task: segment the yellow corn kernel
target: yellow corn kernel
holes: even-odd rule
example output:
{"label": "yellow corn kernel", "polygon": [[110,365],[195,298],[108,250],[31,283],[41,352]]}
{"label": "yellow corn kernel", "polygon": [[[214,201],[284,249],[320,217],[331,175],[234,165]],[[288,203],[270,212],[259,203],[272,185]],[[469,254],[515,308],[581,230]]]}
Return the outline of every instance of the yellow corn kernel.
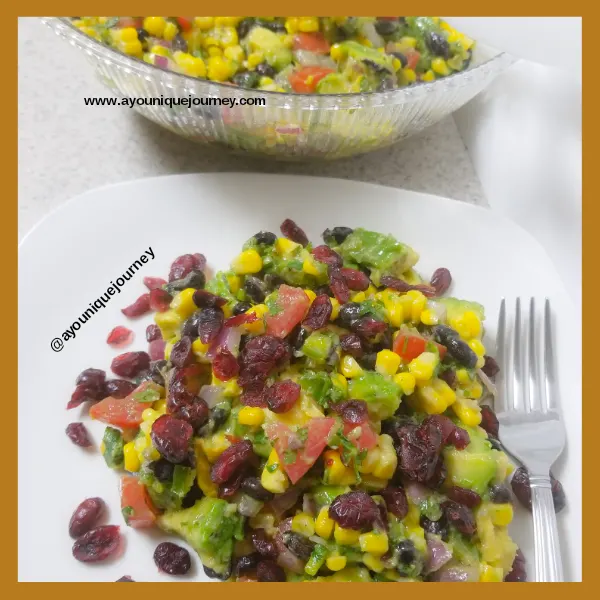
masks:
{"label": "yellow corn kernel", "polygon": [[223,396],[230,398],[240,396],[242,392],[242,388],[239,386],[238,381],[236,376],[226,382],[223,388]]}
{"label": "yellow corn kernel", "polygon": [[291,530],[307,537],[313,536],[315,533],[315,521],[309,514],[305,513],[299,513],[292,518],[291,526]]}
{"label": "yellow corn kernel", "polygon": [[300,17],[298,20],[298,27],[299,31],[308,33],[315,32],[319,31],[319,21],[318,17]]}
{"label": "yellow corn kernel", "polygon": [[450,320],[450,326],[456,330],[463,339],[469,340],[480,336],[482,327],[481,321],[475,312],[468,310],[463,313],[461,317],[456,317]]}
{"label": "yellow corn kernel", "polygon": [[377,573],[381,573],[385,568],[382,562],[379,557],[369,553],[363,554],[362,561],[364,565],[370,570]]}
{"label": "yellow corn kernel", "polygon": [[392,438],[386,434],[379,435],[379,444],[378,444],[380,452],[379,459],[371,473],[376,477],[382,479],[390,479],[393,475],[397,466],[397,455],[394,447]]}
{"label": "yellow corn kernel", "polygon": [[344,355],[341,361],[340,368],[341,373],[347,378],[352,378],[360,376],[364,372],[356,360],[352,356],[348,355]]}
{"label": "yellow corn kernel", "polygon": [[239,45],[232,45],[225,48],[222,54],[227,58],[235,62],[240,63],[244,60],[245,54],[243,48]]}
{"label": "yellow corn kernel", "polygon": [[261,475],[261,483],[264,488],[273,493],[282,493],[289,487],[289,481],[284,471],[280,462],[279,457],[275,449],[273,449],[270,454],[266,464]]}
{"label": "yellow corn kernel", "polygon": [[[248,68],[251,70],[253,69],[264,61],[264,54],[258,51],[254,52],[248,54],[247,59]],[[279,239],[284,239],[283,237]]]}
{"label": "yellow corn kernel", "polygon": [[166,23],[163,33],[163,38],[168,41],[172,41],[179,31],[179,29],[175,23],[170,21]]}
{"label": "yellow corn kernel", "polygon": [[371,298],[374,297],[377,292],[377,289],[372,285],[374,284],[369,284],[369,286],[365,292],[367,298]]}
{"label": "yellow corn kernel", "polygon": [[329,516],[329,507],[324,505],[321,509],[315,521],[315,533],[320,537],[326,540],[328,540],[332,535],[335,523]]}
{"label": "yellow corn kernel", "polygon": [[139,471],[141,465],[139,457],[136,451],[134,441],[126,443],[123,447],[124,459],[124,469],[130,472],[135,472]]}
{"label": "yellow corn kernel", "polygon": [[479,582],[503,582],[503,569],[498,567],[494,567],[484,562],[480,564],[480,573]]}
{"label": "yellow corn kernel", "polygon": [[407,47],[416,48],[417,44],[417,39],[413,37],[405,36],[403,36],[399,41],[399,45]]}
{"label": "yellow corn kernel", "polygon": [[142,56],[143,50],[140,40],[135,40],[133,41],[123,42],[119,45],[119,49],[123,52],[131,56]]}
{"label": "yellow corn kernel", "polygon": [[167,24],[165,18],[161,16],[155,17],[148,17],[144,18],[143,24],[143,28],[151,35],[157,37],[162,37],[164,31]]}
{"label": "yellow corn kernel", "polygon": [[[208,59],[207,74],[209,80],[216,81],[227,81],[234,73],[234,66],[230,60],[220,56],[212,56]],[[260,255],[254,250],[249,250],[245,252],[254,252],[260,259]],[[248,272],[254,273],[258,271],[245,271]],[[260,262],[262,269],[262,258]]]}
{"label": "yellow corn kernel", "polygon": [[142,413],[142,421],[152,423],[161,415],[156,411],[152,408],[146,408]]}
{"label": "yellow corn kernel", "polygon": [[164,399],[160,399],[162,400],[158,400],[153,403],[152,407],[157,413],[161,414],[161,415],[166,413],[166,400]]}
{"label": "yellow corn kernel", "polygon": [[218,458],[232,443],[227,438],[224,433],[220,432],[212,435],[206,438],[201,438],[199,442],[206,457],[210,463],[214,463]]}
{"label": "yellow corn kernel", "polygon": [[459,369],[456,371],[456,375],[458,383],[464,386],[470,385],[471,381],[470,375],[466,369]]}
{"label": "yellow corn kernel", "polygon": [[193,295],[196,290],[193,288],[187,288],[176,294],[170,305],[170,308],[180,315],[183,319],[187,319],[192,314],[198,310],[198,309],[193,300]]}
{"label": "yellow corn kernel", "polygon": [[425,82],[431,82],[435,80],[435,73],[430,69],[424,73],[421,77],[421,80]]}
{"label": "yellow corn kernel", "polygon": [[211,466],[198,439],[194,446],[196,462],[196,477],[198,486],[207,497],[217,497],[218,491],[218,486],[212,481],[210,476],[211,470]]}
{"label": "yellow corn kernel", "polygon": [[428,414],[441,414],[446,410],[447,404],[438,392],[430,385],[421,385],[417,387],[414,400],[412,396],[409,401],[416,409],[427,413]]}
{"label": "yellow corn kernel", "polygon": [[512,521],[513,517],[513,508],[512,504],[508,503],[502,504],[490,504],[489,511],[492,521],[496,526],[501,527],[505,527],[509,525]]}
{"label": "yellow corn kernel", "polygon": [[481,398],[483,391],[482,384],[475,380],[468,388],[464,390],[464,394],[466,398],[477,399]]}
{"label": "yellow corn kernel", "polygon": [[358,466],[358,471],[362,474],[372,474],[374,470],[377,466],[379,462],[381,454],[381,450],[379,447],[375,447],[367,452],[366,456],[363,459]]}
{"label": "yellow corn kernel", "polygon": [[427,302],[427,298],[420,292],[416,290],[411,290],[406,293],[406,297],[411,298],[411,319],[414,324],[420,323],[421,314],[425,307]]}
{"label": "yellow corn kernel", "polygon": [[116,31],[121,42],[130,42],[138,40],[137,30],[133,27],[126,27]]}
{"label": "yellow corn kernel", "polygon": [[378,352],[377,355],[375,369],[379,374],[392,376],[396,373],[400,365],[401,359],[399,355],[390,350],[385,349]]}
{"label": "yellow corn kernel", "polygon": [[429,326],[436,325],[439,323],[439,318],[435,311],[428,309],[422,311],[420,318],[422,323]]}
{"label": "yellow corn kernel", "polygon": [[346,556],[331,556],[326,559],[326,567],[332,571],[339,571],[343,569],[347,565],[347,560]]}
{"label": "yellow corn kernel", "polygon": [[351,546],[356,545],[359,541],[360,536],[360,532],[350,529],[345,529],[341,527],[336,522],[334,530],[334,538],[337,543],[341,545]]}
{"label": "yellow corn kernel", "polygon": [[169,56],[170,52],[169,49],[164,46],[156,45],[155,45],[150,49],[150,53],[153,54],[163,56]]}
{"label": "yellow corn kernel", "polygon": [[275,245],[275,249],[277,253],[281,255],[285,255],[293,253],[296,249],[301,247],[301,245],[290,240],[284,237],[281,237],[276,240]]}
{"label": "yellow corn kernel", "polygon": [[397,58],[393,58],[392,62],[392,66],[395,72],[401,69],[402,67],[402,62]]}
{"label": "yellow corn kernel", "polygon": [[463,34],[462,34],[460,42],[463,47],[467,51],[471,49],[474,44],[474,40],[470,38]]}
{"label": "yellow corn kernel", "polygon": [[188,53],[177,51],[173,54],[173,58],[176,64],[188,75],[196,77],[206,77],[206,66],[203,60]]}
{"label": "yellow corn kernel", "polygon": [[354,302],[361,303],[359,302],[364,302],[366,299],[366,295],[364,291],[359,291],[351,295],[351,301]]}
{"label": "yellow corn kernel", "polygon": [[440,57],[435,57],[431,62],[431,67],[434,72],[443,76],[447,76],[451,72],[445,60]]}
{"label": "yellow corn kernel", "polygon": [[223,48],[233,47],[238,45],[238,35],[235,27],[228,26],[221,29],[220,36],[220,43]]}
{"label": "yellow corn kernel", "polygon": [[209,57],[214,57],[223,56],[223,52],[220,47],[216,46],[209,46],[207,50]]}
{"label": "yellow corn kernel", "polygon": [[214,21],[215,21],[214,17],[194,17],[194,24],[199,30],[206,31],[212,29],[214,25]]}
{"label": "yellow corn kernel", "polygon": [[333,44],[330,49],[330,55],[331,59],[337,62],[339,62],[344,59],[345,55],[345,52],[341,49],[339,44]]}
{"label": "yellow corn kernel", "polygon": [[154,321],[161,331],[163,339],[167,341],[173,338],[179,331],[184,320],[181,316],[173,310],[168,310],[164,312],[157,312],[154,316]]}
{"label": "yellow corn kernel", "polygon": [[103,454],[105,453],[105,444],[103,440],[100,444],[100,453]]}
{"label": "yellow corn kernel", "polygon": [[424,382],[429,380],[432,378],[434,370],[439,361],[438,356],[432,352],[423,352],[409,363],[408,367],[410,372],[415,378],[416,382]]}
{"label": "yellow corn kernel", "polygon": [[279,530],[275,526],[275,518],[273,514],[261,512],[255,516],[250,518],[248,521],[252,529],[264,529],[268,536],[272,536],[276,535]]}
{"label": "yellow corn kernel", "polygon": [[274,83],[274,80],[271,78],[266,76],[262,76],[259,81],[259,85],[262,87],[269,86]]}
{"label": "yellow corn kernel", "polygon": [[357,42],[366,47],[372,48],[373,46],[372,42],[369,39],[364,36],[359,34],[356,39]]}
{"label": "yellow corn kernel", "polygon": [[484,356],[486,351],[485,347],[482,342],[478,339],[474,338],[476,339],[471,339],[468,343],[469,346],[478,357],[482,357]]}
{"label": "yellow corn kernel", "polygon": [[338,373],[332,373],[331,378],[333,385],[337,387],[346,391],[348,386],[347,381],[347,380],[342,374]]}
{"label": "yellow corn kernel", "polygon": [[330,319],[330,321],[334,321],[339,315],[340,305],[337,299],[335,298],[330,298],[330,299],[332,306],[332,311]]}
{"label": "yellow corn kernel", "polygon": [[468,399],[458,396],[452,407],[456,415],[464,425],[471,427],[479,426],[482,418],[480,409],[476,401]]}
{"label": "yellow corn kernel", "polygon": [[341,460],[340,453],[336,450],[329,450],[324,453],[324,463],[325,467],[324,474],[324,480],[330,485],[354,485],[357,481],[353,468],[344,465]]}
{"label": "yellow corn kernel", "polygon": [[416,80],[416,72],[412,69],[406,67],[402,69],[402,71],[404,78],[407,83],[414,83]]}
{"label": "yellow corn kernel", "polygon": [[239,254],[232,262],[231,266],[235,273],[241,275],[256,273],[262,269],[262,259],[259,253],[253,249],[248,249]]}
{"label": "yellow corn kernel", "polygon": [[381,556],[387,552],[389,547],[388,540],[388,536],[384,533],[378,533],[371,532],[360,535],[359,540],[360,547],[363,552],[369,553],[377,556]]}
{"label": "yellow corn kernel", "polygon": [[259,304],[246,311],[247,314],[252,313],[256,314],[258,318],[257,320],[251,323],[247,323],[242,326],[247,332],[252,333],[259,334],[265,331],[264,317],[269,311],[268,307],[264,304]]}
{"label": "yellow corn kernel", "polygon": [[261,425],[264,421],[265,417],[263,409],[259,407],[244,406],[238,413],[238,422],[243,425],[253,426],[257,426]]}
{"label": "yellow corn kernel", "polygon": [[207,352],[210,344],[205,344],[201,342],[199,338],[198,338],[192,342],[192,351],[196,358],[201,360],[205,358]]}
{"label": "yellow corn kernel", "polygon": [[411,395],[414,391],[416,383],[415,376],[411,373],[403,372],[395,375],[393,379],[396,384],[399,385],[404,395]]}
{"label": "yellow corn kernel", "polygon": [[285,24],[286,29],[289,34],[297,33],[298,29],[298,17],[290,17],[286,19]]}
{"label": "yellow corn kernel", "polygon": [[305,294],[306,294],[309,299],[309,302],[312,304],[316,297],[316,293],[312,290],[308,289],[304,289]]}

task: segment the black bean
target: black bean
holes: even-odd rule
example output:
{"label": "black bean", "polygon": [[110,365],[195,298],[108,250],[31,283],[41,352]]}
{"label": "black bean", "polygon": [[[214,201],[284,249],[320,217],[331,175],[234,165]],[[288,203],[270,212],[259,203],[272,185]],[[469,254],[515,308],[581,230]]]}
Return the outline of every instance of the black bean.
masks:
{"label": "black bean", "polygon": [[231,313],[235,316],[246,312],[250,309],[252,308],[252,304],[248,302],[238,302],[234,307]]}
{"label": "black bean", "polygon": [[509,488],[506,484],[499,484],[491,486],[489,493],[491,502],[499,504],[508,503],[512,502],[512,497],[511,492]]}
{"label": "black bean", "polygon": [[248,477],[242,481],[241,488],[246,494],[259,501],[268,502],[273,499],[274,495],[263,487],[259,478],[257,477]]}
{"label": "black bean", "polygon": [[406,67],[408,63],[407,57],[403,53],[394,51],[396,52],[394,52],[390,53],[399,60],[402,68]]}
{"label": "black bean", "polygon": [[448,523],[445,517],[443,515],[439,520],[435,521],[431,520],[425,516],[421,516],[420,521],[420,525],[426,532],[437,535],[440,535],[444,541],[447,541],[449,533],[449,528]]}
{"label": "black bean", "polygon": [[163,374],[164,370],[167,365],[167,360],[158,360],[150,363],[150,367],[149,369],[151,376],[152,380],[159,385],[165,386],[165,382]]}
{"label": "black bean", "polygon": [[152,462],[148,465],[150,470],[152,471],[157,480],[163,483],[169,483],[172,481],[174,470],[174,465],[162,457],[161,459]]}
{"label": "black bean", "polygon": [[149,36],[149,34],[144,28],[141,28],[137,29],[137,36],[140,42],[144,42]]}
{"label": "black bean", "polygon": [[200,316],[202,311],[198,310],[191,315],[184,323],[182,327],[182,336],[188,337],[193,340],[197,338],[199,334],[198,329]]}
{"label": "black bean", "polygon": [[214,570],[204,565],[203,564],[203,569],[206,575],[210,578],[217,579],[225,581],[231,576],[231,569],[230,565],[223,573],[218,573]]}
{"label": "black bean", "polygon": [[180,33],[175,36],[172,42],[172,51],[176,51],[187,52],[188,50],[188,45],[186,41]]}
{"label": "black bean", "polygon": [[386,19],[377,19],[375,22],[375,29],[380,35],[384,36],[388,36],[394,33],[399,25],[398,21]]}
{"label": "black bean", "polygon": [[439,34],[435,32],[429,32],[425,34],[425,40],[428,47],[431,52],[436,56],[440,56],[446,59],[448,59],[450,55],[450,47],[448,42],[443,35]]}
{"label": "black bean", "polygon": [[353,323],[360,317],[361,309],[360,304],[353,302],[348,302],[340,308],[337,320],[341,326],[350,329]]}
{"label": "black bean", "polygon": [[237,28],[238,38],[241,40],[246,37],[250,30],[255,24],[255,19],[251,17],[247,17],[238,23]]}
{"label": "black bean", "polygon": [[290,333],[288,340],[291,346],[296,350],[300,350],[309,334],[308,330],[299,325]]}
{"label": "black bean", "polygon": [[377,352],[370,352],[365,354],[361,357],[356,360],[362,368],[368,370],[374,370],[376,362],[377,356]]}
{"label": "black bean", "polygon": [[397,85],[397,81],[394,77],[390,76],[383,79],[377,88],[377,91],[381,92],[390,91],[396,89]]}
{"label": "black bean", "polygon": [[303,560],[308,560],[312,553],[315,544],[310,540],[304,536],[295,532],[287,532],[283,534],[283,542],[290,551],[299,558]]}
{"label": "black bean", "polygon": [[261,559],[261,555],[256,552],[251,554],[239,557],[235,563],[234,569],[234,573],[237,577],[242,573],[250,570],[254,570],[258,565]]}
{"label": "black bean", "polygon": [[256,66],[255,71],[261,76],[272,78],[275,77],[276,73],[275,69],[271,65],[266,62],[263,62]]}
{"label": "black bean", "polygon": [[256,72],[250,71],[245,71],[236,74],[232,79],[233,83],[241,87],[249,89],[254,88],[258,85],[259,81],[259,76]]}
{"label": "black bean", "polygon": [[330,245],[334,243],[341,244],[352,232],[353,234],[353,229],[346,227],[335,227],[332,229],[327,229],[323,232],[322,236],[325,242]]}
{"label": "black bean", "polygon": [[266,296],[266,286],[261,280],[254,276],[248,275],[245,280],[244,287],[245,292],[250,298],[254,302],[259,304],[263,302]]}
{"label": "black bean", "polygon": [[254,237],[257,243],[267,245],[272,245],[277,241],[277,237],[274,233],[267,231],[259,231]]}
{"label": "black bean", "polygon": [[184,277],[166,284],[165,289],[169,294],[174,295],[175,292],[188,288],[203,289],[206,282],[206,277],[202,271],[192,270]]}

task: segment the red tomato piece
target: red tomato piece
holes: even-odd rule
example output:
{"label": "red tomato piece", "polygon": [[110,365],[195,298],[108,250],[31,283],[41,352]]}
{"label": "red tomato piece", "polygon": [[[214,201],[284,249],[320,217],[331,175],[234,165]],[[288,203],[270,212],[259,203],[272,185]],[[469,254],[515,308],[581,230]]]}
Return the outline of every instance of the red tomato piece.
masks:
{"label": "red tomato piece", "polygon": [[319,54],[329,54],[330,49],[330,45],[322,33],[318,32],[314,33],[298,33],[294,35],[293,42],[293,50],[304,50]]}
{"label": "red tomato piece", "polygon": [[420,58],[420,54],[417,50],[413,50],[409,52],[408,51],[405,55],[407,60],[407,68],[409,68],[415,70]]}
{"label": "red tomato piece", "polygon": [[[417,357],[422,353],[425,352],[428,341],[417,335],[409,335],[401,334],[396,337],[393,346],[393,351],[402,357],[403,360],[408,361],[412,360]],[[446,347],[436,342],[434,342],[438,349],[440,355],[440,359],[443,359],[447,351]]]}
{"label": "red tomato piece", "polygon": [[[297,483],[316,461],[325,448],[329,436],[335,424],[335,420],[331,418],[315,418],[308,424],[308,434],[304,447],[297,450],[290,450],[290,440],[298,436],[288,427],[281,423],[265,426],[265,432],[274,445],[283,467],[293,484]],[[285,459],[287,451],[296,452],[296,461],[286,464]]]}
{"label": "red tomato piece", "polygon": [[266,326],[268,334],[281,338],[287,336],[304,317],[309,307],[310,302],[308,297],[302,289],[288,286],[284,284],[280,286],[276,304],[277,308],[277,314],[266,316]]}
{"label": "red tomato piece", "polygon": [[129,395],[121,399],[117,399],[110,396],[91,406],[89,412],[91,417],[109,425],[113,425],[122,429],[132,429],[136,428],[141,424],[143,411],[151,405],[146,402],[139,402],[135,395],[150,388],[157,388],[156,383],[149,381],[145,381],[139,386]]}
{"label": "red tomato piece", "polygon": [[[378,442],[378,438],[377,434],[368,423],[360,425],[348,424],[344,424],[344,435],[353,442],[356,447],[360,450],[371,449],[375,447]],[[352,432],[359,426],[361,430],[359,437],[353,437]]]}
{"label": "red tomato piece", "polygon": [[156,519],[156,515],[152,504],[145,487],[136,477],[127,475],[121,477],[120,485],[121,497],[121,509],[127,525],[133,528],[147,528],[153,526]]}
{"label": "red tomato piece", "polygon": [[182,30],[186,32],[192,29],[192,18],[188,17],[176,17],[176,21],[180,26]]}
{"label": "red tomato piece", "polygon": [[329,74],[334,72],[333,70],[328,68],[315,66],[300,67],[300,69],[290,74],[289,80],[293,90],[298,93],[314,93],[320,80]]}

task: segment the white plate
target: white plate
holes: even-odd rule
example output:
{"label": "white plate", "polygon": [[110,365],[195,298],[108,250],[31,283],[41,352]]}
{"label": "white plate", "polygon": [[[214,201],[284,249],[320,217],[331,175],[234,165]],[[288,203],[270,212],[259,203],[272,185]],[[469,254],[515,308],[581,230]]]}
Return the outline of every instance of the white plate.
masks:
{"label": "white plate", "polygon": [[[575,310],[545,252],[528,233],[493,212],[454,201],[413,192],[342,180],[264,175],[224,174],[174,176],[136,181],[91,191],[64,205],[38,225],[21,243],[19,259],[19,580],[24,581],[113,581],[126,574],[141,582],[174,579],[158,573],[151,556],[160,534],[139,533],[124,526],[120,513],[116,474],[107,469],[98,451],[88,453],[74,446],[63,433],[67,424],[80,419],[85,410],[65,411],[78,372],[90,366],[107,369],[116,353],[105,342],[108,332],[119,323],[133,328],[137,336],[133,348],[146,349],[144,330],[150,319],[130,322],[119,311],[145,291],[141,280],[146,275],[165,276],[172,260],[182,253],[203,251],[213,269],[225,268],[245,240],[261,229],[276,231],[286,216],[296,220],[314,242],[328,225],[360,226],[393,234],[422,254],[417,268],[426,275],[441,265],[450,268],[454,278],[453,295],[481,302],[486,308],[487,347],[491,347],[500,298],[520,296],[550,297],[555,312],[560,388],[569,443],[556,472],[566,489],[569,505],[559,517],[565,570],[570,580],[581,579],[581,406],[580,335]],[[73,560],[67,526],[71,513],[82,499],[93,496],[105,498],[110,508],[109,522],[121,524],[127,547],[121,557],[109,564],[89,566]],[[50,349],[51,340],[59,336],[150,246],[155,255],[109,303],[94,315],[58,353]],[[512,533],[532,564],[531,517],[526,513],[518,516]],[[83,416],[98,447],[104,426]],[[193,577],[205,579],[198,561],[194,560]]]}

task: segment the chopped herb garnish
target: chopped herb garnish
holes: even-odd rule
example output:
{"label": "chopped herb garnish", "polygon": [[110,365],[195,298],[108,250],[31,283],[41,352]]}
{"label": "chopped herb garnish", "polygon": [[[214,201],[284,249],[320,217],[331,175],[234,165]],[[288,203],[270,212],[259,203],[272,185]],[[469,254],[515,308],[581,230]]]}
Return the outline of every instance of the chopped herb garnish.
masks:
{"label": "chopped herb garnish", "polygon": [[284,464],[293,464],[296,462],[297,458],[297,451],[287,450],[284,453]]}
{"label": "chopped herb garnish", "polygon": [[266,468],[269,473],[273,473],[279,468],[279,464],[277,463],[272,463],[274,464],[267,465]]}
{"label": "chopped herb garnish", "polygon": [[308,428],[306,427],[302,427],[297,430],[296,434],[298,437],[303,443],[306,442],[308,435]]}
{"label": "chopped herb garnish", "polygon": [[132,506],[124,506],[121,511],[123,516],[126,523],[127,524],[129,524],[129,520],[132,515],[133,517],[134,511],[134,510]]}

